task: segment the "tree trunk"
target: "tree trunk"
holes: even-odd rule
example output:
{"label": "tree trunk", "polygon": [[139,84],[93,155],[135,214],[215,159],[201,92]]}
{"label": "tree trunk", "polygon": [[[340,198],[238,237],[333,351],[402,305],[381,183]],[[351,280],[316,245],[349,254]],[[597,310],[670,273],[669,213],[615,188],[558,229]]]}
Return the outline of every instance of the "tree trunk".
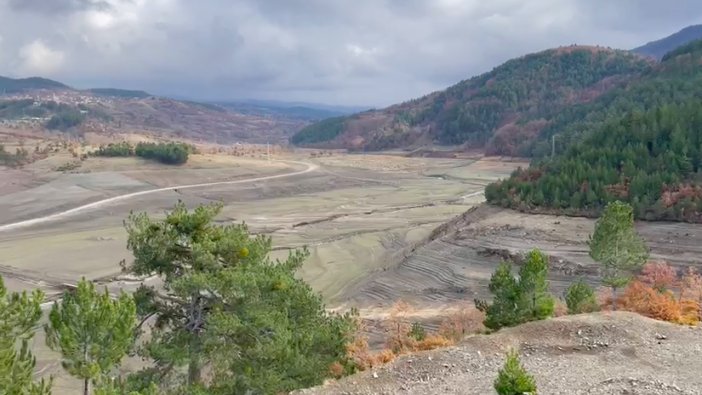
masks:
{"label": "tree trunk", "polygon": [[84,389],[83,394],[85,395],[89,395],[90,393],[90,380],[89,378],[85,378],[84,381]]}
{"label": "tree trunk", "polygon": [[617,289],[616,287],[612,287],[612,311],[616,311],[616,305]]}

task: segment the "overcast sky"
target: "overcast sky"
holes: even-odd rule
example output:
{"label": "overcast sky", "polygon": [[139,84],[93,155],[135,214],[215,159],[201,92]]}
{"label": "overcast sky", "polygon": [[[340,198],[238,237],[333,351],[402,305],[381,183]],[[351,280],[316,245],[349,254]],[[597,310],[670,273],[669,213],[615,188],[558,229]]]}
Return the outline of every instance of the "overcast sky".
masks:
{"label": "overcast sky", "polygon": [[198,99],[231,99],[252,98],[354,105],[382,106],[422,95],[486,71],[508,59],[542,49],[575,43],[631,48],[674,32],[687,25],[702,22],[702,0],[193,0],[0,0],[0,75],[23,77],[37,75],[53,78],[78,88],[106,86],[146,90],[153,93],[187,96]]}

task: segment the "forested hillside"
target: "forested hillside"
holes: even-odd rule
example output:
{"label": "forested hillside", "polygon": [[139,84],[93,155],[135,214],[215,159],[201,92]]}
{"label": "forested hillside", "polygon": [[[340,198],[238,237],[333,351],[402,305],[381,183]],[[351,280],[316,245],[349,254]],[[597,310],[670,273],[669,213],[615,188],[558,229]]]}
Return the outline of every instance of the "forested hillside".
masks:
{"label": "forested hillside", "polygon": [[563,138],[572,141],[564,152],[552,159],[537,160],[528,169],[515,172],[510,179],[490,185],[485,191],[489,203],[530,211],[551,210],[574,214],[595,215],[607,202],[618,199],[630,202],[634,208],[636,217],[652,220],[678,220],[702,222],[702,137],[699,132],[702,128],[702,41],[696,41],[678,49],[663,58],[663,62],[653,70],[626,88],[612,92],[595,103],[575,110],[587,112],[586,120],[563,129]]}
{"label": "forested hillside", "polygon": [[652,67],[652,63],[629,52],[597,47],[570,46],[541,52],[509,61],[487,73],[461,82],[443,91],[382,110],[365,112],[348,117],[325,121],[307,127],[292,138],[294,144],[335,146],[373,150],[395,147],[403,147],[418,143],[465,144],[469,147],[486,148],[488,153],[518,155],[531,148],[531,142],[536,139],[549,120],[571,105],[588,102],[592,100]]}

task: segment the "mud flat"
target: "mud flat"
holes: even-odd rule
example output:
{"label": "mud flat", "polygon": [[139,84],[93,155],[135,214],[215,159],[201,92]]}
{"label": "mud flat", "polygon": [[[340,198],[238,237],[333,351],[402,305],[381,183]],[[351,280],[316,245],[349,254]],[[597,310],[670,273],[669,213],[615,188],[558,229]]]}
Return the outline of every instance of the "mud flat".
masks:
{"label": "mud flat", "polygon": [[[388,269],[361,284],[346,302],[351,305],[369,305],[382,306],[391,301],[402,299],[421,306],[442,305],[453,302],[488,297],[487,287],[489,279],[497,264],[504,259],[518,259],[533,248],[538,248],[549,255],[551,263],[551,287],[554,294],[561,295],[566,287],[577,278],[583,278],[598,285],[598,265],[589,257],[587,241],[594,228],[593,219],[545,215],[532,215],[488,206],[483,204],[465,213],[437,229],[429,241],[415,249],[413,253],[394,267]],[[702,226],[697,224],[654,222],[640,222],[635,225],[651,250],[651,258],[664,260],[681,270],[690,266],[702,269]]]}

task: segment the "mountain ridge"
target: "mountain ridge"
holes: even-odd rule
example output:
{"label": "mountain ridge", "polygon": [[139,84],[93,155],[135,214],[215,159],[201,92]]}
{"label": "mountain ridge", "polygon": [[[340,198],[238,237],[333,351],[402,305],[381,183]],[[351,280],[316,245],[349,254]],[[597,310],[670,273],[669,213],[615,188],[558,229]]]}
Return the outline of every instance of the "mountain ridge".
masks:
{"label": "mountain ridge", "polygon": [[654,41],[649,42],[643,45],[633,49],[630,51],[646,56],[650,56],[659,60],[667,53],[694,40],[702,39],[702,24],[697,25],[691,25],[684,28],[679,31],[668,36]]}
{"label": "mountain ridge", "polygon": [[651,61],[627,51],[595,46],[570,46],[550,49],[510,60],[485,73],[457,83],[442,91],[433,92],[425,96],[379,110],[372,110],[341,118],[332,118],[305,128],[291,138],[293,144],[323,147],[377,150],[432,144],[449,145],[462,145],[467,148],[485,148],[490,154],[519,155],[526,148],[529,142],[537,137],[547,120],[563,108],[575,104],[590,101],[609,90],[624,83],[627,79],[649,69],[652,65]]}

